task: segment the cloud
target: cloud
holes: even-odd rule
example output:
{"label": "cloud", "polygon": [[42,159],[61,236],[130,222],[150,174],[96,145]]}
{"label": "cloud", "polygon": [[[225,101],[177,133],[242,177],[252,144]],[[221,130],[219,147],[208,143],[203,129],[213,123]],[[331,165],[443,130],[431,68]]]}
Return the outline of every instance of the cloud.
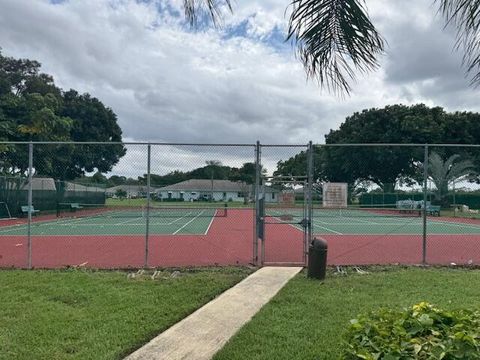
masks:
{"label": "cloud", "polygon": [[[243,0],[234,3],[234,13],[225,17],[223,29],[218,30],[203,26],[199,31],[193,31],[185,24],[181,0],[144,1],[126,0],[71,0],[61,1],[33,0],[29,1],[3,0],[0,4],[0,44],[5,55],[40,60],[45,72],[53,75],[57,84],[65,89],[74,88],[97,97],[117,113],[126,140],[143,141],[203,143],[254,143],[257,139],[265,143],[305,144],[310,140],[323,143],[325,134],[334,129],[349,115],[364,108],[379,107],[394,103],[414,103],[419,102],[446,107],[451,110],[462,109],[477,110],[477,91],[469,87],[463,76],[459,55],[451,52],[453,32],[443,30],[442,23],[431,6],[417,1],[371,0],[367,2],[374,21],[390,43],[380,71],[360,77],[350,98],[340,99],[320,90],[316,84],[307,80],[290,44],[284,42],[289,12],[288,3],[276,0]],[[177,160],[179,169],[211,159],[234,163],[224,150],[206,154],[203,149],[191,149],[190,157],[175,153],[178,149],[170,148],[166,150],[176,156],[157,162],[158,171],[165,172],[175,168]],[[131,150],[118,166],[125,169],[133,162],[143,163],[142,154]],[[268,163],[273,166],[280,158],[271,153]],[[242,154],[234,159],[250,160],[253,156]]]}

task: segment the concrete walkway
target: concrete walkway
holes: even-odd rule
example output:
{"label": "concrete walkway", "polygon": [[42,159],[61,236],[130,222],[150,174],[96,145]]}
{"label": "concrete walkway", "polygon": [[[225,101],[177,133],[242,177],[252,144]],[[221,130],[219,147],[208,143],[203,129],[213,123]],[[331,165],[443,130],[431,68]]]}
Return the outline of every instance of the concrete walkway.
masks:
{"label": "concrete walkway", "polygon": [[164,332],[125,359],[130,360],[161,360],[204,360],[211,359],[216,352],[221,349],[228,340],[246,323],[294,276],[300,271],[301,267],[263,267],[245,279]]}

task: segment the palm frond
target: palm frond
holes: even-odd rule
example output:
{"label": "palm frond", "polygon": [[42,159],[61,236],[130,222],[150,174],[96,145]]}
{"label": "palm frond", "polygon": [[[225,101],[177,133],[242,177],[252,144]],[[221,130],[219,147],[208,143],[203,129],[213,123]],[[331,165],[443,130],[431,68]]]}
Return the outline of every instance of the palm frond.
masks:
{"label": "palm frond", "polygon": [[480,79],[480,0],[436,0],[439,4],[439,11],[445,16],[447,26],[451,24],[455,26],[457,30],[457,35],[455,47],[457,50],[463,48],[464,52],[463,59],[463,64],[466,68],[467,73],[472,74],[471,85],[480,85]]}
{"label": "palm frond", "polygon": [[461,179],[471,174],[475,173],[474,169],[474,165],[472,161],[468,159],[456,161],[460,159],[460,155],[456,154],[452,155],[444,161],[438,153],[432,152],[429,156],[429,160],[428,173],[430,178],[438,189],[439,189],[453,182]]}
{"label": "palm frond", "polygon": [[356,81],[355,69],[361,72],[366,72],[377,69],[379,65],[377,57],[384,52],[385,42],[371,22],[364,6],[364,0],[293,0],[291,4],[293,10],[290,18],[287,40],[292,40],[297,46],[297,53],[303,64],[309,77],[317,79],[321,85],[335,92],[345,93],[349,94],[351,90],[350,81]]}
{"label": "palm frond", "polygon": [[191,26],[196,26],[200,15],[206,12],[208,13],[215,27],[218,27],[221,23],[222,18],[223,20],[223,12],[226,7],[231,13],[232,9],[231,0],[184,0],[184,5],[185,15]]}
{"label": "palm frond", "polygon": [[[445,177],[444,171],[443,160],[439,154],[435,152],[431,152],[429,156],[428,173],[432,180],[436,183],[435,180],[437,179],[441,179]],[[437,186],[438,188],[438,184],[436,184]]]}
{"label": "palm frond", "polygon": [[452,165],[448,173],[448,182],[450,183],[458,180],[459,179],[475,173],[474,166],[473,162],[469,160],[463,160]]}

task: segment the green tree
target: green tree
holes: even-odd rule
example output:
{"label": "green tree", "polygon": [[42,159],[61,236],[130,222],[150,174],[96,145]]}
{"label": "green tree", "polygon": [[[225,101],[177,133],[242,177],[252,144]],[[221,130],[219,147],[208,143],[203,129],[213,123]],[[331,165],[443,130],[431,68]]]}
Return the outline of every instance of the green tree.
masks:
{"label": "green tree", "polygon": [[[277,176],[307,176],[307,151],[301,151],[301,152],[286,160],[280,160],[277,164],[277,168],[272,175]],[[324,178],[322,171],[322,168],[324,163],[323,159],[324,153],[323,148],[319,146],[314,146],[314,176],[316,180],[320,180]]]}
{"label": "green tree", "polygon": [[[246,184],[254,184],[256,179],[256,167],[255,163],[251,162],[246,162],[239,168],[232,168],[231,173],[228,178],[228,180],[238,182],[242,182]],[[265,174],[267,169],[261,168],[261,174]]]}
{"label": "green tree", "polygon": [[108,177],[107,186],[108,187],[113,187],[118,185],[122,185],[126,183],[127,178],[125,176],[113,175],[109,178]]}
{"label": "green tree", "polygon": [[[366,9],[366,0],[291,0],[292,11],[289,21],[288,38],[296,45],[298,55],[309,77],[317,79],[320,84],[333,91],[348,94],[351,90],[350,83],[355,80],[357,72],[364,73],[377,69],[379,65],[378,58],[384,53],[385,41],[370,19]],[[480,36],[480,13],[478,0],[434,0],[438,6],[437,11],[443,14],[447,25],[453,25],[457,31],[456,48],[463,48],[464,52],[463,60],[467,71],[473,75],[472,84],[480,84],[480,48],[477,41]],[[205,11],[211,16],[215,25],[220,24],[225,9],[232,11],[231,0],[184,0],[185,15],[193,26]]]}
{"label": "green tree", "polygon": [[465,178],[474,172],[474,165],[472,161],[468,159],[461,160],[461,156],[458,154],[451,155],[444,161],[440,155],[435,152],[431,152],[429,156],[428,171],[429,179],[434,183],[436,188],[435,197],[435,201],[443,206],[448,206],[448,186],[454,182]]}
{"label": "green tree", "polygon": [[115,196],[118,198],[123,200],[127,196],[127,192],[125,190],[121,189],[117,189],[115,193]]}
{"label": "green tree", "polygon": [[[114,112],[103,104],[97,99],[87,94],[80,95],[74,90],[69,90],[63,94],[63,106],[61,110],[62,115],[73,119],[73,124],[70,134],[70,140],[80,142],[122,142],[122,132],[117,122],[117,117]],[[71,158],[73,160],[68,163],[65,171],[68,178],[74,177],[85,172],[91,172],[96,169],[101,172],[110,172],[112,168],[126,152],[126,150],[123,145],[88,145],[76,146],[72,149]]]}
{"label": "green tree", "polygon": [[[121,141],[121,130],[117,123],[116,115],[98,100],[87,94],[80,95],[74,90],[64,92],[54,84],[53,78],[46,74],[40,73],[40,63],[26,59],[17,59],[3,56],[0,51],[0,140],[21,141]],[[73,179],[95,170],[102,172],[110,171],[125,153],[123,145],[108,146],[92,145],[79,146],[67,145],[39,145],[34,147],[34,168],[37,174],[50,176],[62,180]],[[28,147],[19,145],[4,145],[0,152],[0,173],[18,176],[25,176],[28,165]]]}
{"label": "green tree", "polygon": [[[423,180],[422,175],[418,173],[418,167],[424,160],[424,146],[410,147],[380,145],[385,144],[461,143],[466,144],[477,144],[480,140],[480,130],[478,126],[480,114],[468,112],[447,113],[440,107],[429,108],[421,104],[412,106],[394,105],[379,109],[370,109],[355,113],[347,118],[337,130],[332,130],[325,136],[326,146],[316,146],[314,155],[315,173],[315,180],[346,182],[353,186],[362,186],[366,183],[376,183],[384,192],[393,192],[397,183],[411,184]],[[306,175],[306,152],[302,152],[277,164],[276,175]],[[472,147],[438,149],[445,158],[455,153],[471,159],[478,168],[480,164],[480,150]],[[339,146],[343,144],[366,144],[364,143],[376,144],[380,146]]]}
{"label": "green tree", "polygon": [[[325,137],[326,145],[341,144],[362,144],[366,143],[407,144],[441,143],[445,135],[444,125],[446,115],[443,109],[439,107],[429,108],[421,104],[412,106],[396,105],[390,106],[380,109],[370,109],[355,113],[351,116],[347,117],[337,130],[331,130]],[[373,147],[357,146],[351,147],[329,146],[324,148],[323,166],[322,170],[326,178],[332,181],[341,181],[351,183],[366,181],[373,182],[387,192],[392,192],[398,180],[413,181],[417,175],[417,163],[423,160],[423,147],[382,146]]]}

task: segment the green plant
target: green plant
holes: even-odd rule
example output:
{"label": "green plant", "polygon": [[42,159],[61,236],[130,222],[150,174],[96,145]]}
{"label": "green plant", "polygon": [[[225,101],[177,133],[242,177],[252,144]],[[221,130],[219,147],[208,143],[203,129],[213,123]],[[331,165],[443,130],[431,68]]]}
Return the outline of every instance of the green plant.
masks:
{"label": "green plant", "polygon": [[381,309],[359,317],[350,321],[350,325],[346,334],[341,359],[345,360],[362,359],[368,360],[439,359],[449,360],[454,359],[480,359],[480,312],[467,310],[448,311],[437,308],[425,301],[403,311]]}

